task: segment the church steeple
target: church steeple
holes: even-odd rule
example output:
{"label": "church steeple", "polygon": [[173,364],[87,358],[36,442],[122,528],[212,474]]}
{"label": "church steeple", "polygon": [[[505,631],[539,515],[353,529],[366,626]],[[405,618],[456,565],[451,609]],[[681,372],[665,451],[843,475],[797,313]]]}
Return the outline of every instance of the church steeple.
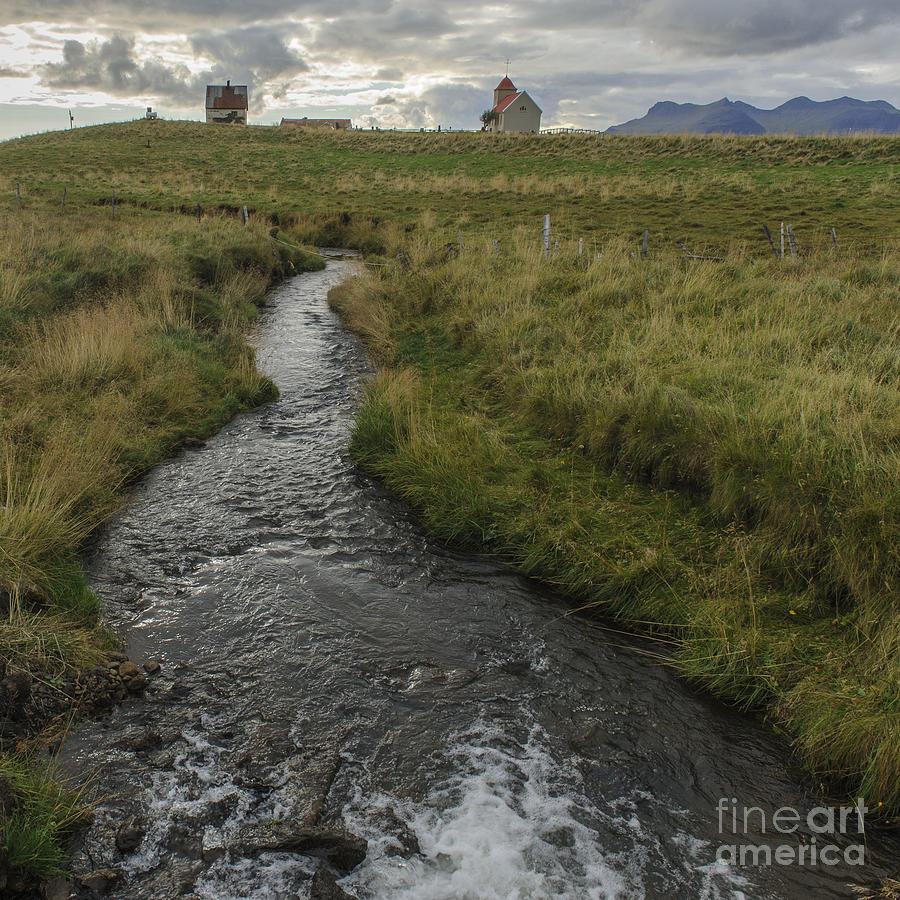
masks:
{"label": "church steeple", "polygon": [[506,75],[501,82],[497,86],[494,91],[494,108],[504,99],[517,91],[513,83]]}

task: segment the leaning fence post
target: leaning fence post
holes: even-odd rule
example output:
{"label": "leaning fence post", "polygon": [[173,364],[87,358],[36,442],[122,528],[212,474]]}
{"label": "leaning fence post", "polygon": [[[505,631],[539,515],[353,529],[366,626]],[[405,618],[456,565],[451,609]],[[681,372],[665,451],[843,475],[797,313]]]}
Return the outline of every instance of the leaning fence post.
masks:
{"label": "leaning fence post", "polygon": [[835,228],[833,226],[830,228],[830,232],[835,250],[839,249]]}
{"label": "leaning fence post", "polygon": [[543,229],[544,256],[548,259],[550,258],[550,241],[551,237],[550,224],[550,216],[548,214],[544,216]]}
{"label": "leaning fence post", "polygon": [[778,250],[775,244],[767,224],[763,223],[762,227],[765,233],[768,240],[773,253],[776,259],[779,258]]}
{"label": "leaning fence post", "polygon": [[641,248],[641,259],[646,259],[648,253],[649,233],[649,229],[645,229],[643,233],[642,243]]}
{"label": "leaning fence post", "polygon": [[242,220],[242,224],[246,226],[249,222],[249,213],[246,205],[244,205],[241,210]]}

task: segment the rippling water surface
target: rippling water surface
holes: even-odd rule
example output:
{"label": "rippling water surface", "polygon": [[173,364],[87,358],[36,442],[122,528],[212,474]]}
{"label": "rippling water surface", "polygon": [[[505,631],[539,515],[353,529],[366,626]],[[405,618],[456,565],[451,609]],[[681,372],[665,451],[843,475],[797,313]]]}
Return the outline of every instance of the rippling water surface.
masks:
{"label": "rippling water surface", "polygon": [[[250,823],[288,820],[309,803],[310,784],[325,798],[317,821],[343,826],[368,840],[367,859],[340,884],[358,898],[820,898],[852,896],[847,883],[875,881],[891,848],[869,845],[867,866],[732,866],[715,862],[715,847],[736,840],[720,834],[716,806],[722,796],[770,812],[787,805],[804,812],[815,806],[782,745],[760,727],[698,695],[633,645],[561,614],[565,608],[553,595],[490,560],[452,552],[425,534],[410,512],[355,469],[344,448],[366,358],[326,305],[327,289],[352,271],[354,261],[334,261],[321,273],[301,275],[273,292],[259,331],[260,359],[282,390],[278,401],[236,419],[203,448],[188,450],[152,471],[89,553],[87,569],[133,659],[158,659],[164,666],[146,697],[118,709],[102,728],[84,724],[66,745],[66,764],[78,772],[93,771],[104,800],[75,862],[82,871],[108,864],[128,876],[113,897],[290,898],[306,896],[316,861],[283,851],[242,855],[233,842]],[[122,855],[111,842],[118,825],[136,815],[147,832],[137,851]]]}

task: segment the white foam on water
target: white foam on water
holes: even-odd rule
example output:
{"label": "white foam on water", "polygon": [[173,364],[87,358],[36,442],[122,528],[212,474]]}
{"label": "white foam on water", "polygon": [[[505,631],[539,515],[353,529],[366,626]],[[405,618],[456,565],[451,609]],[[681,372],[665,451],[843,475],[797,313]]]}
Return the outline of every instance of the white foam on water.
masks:
{"label": "white foam on water", "polygon": [[200,900],[244,900],[249,897],[258,900],[295,900],[301,896],[307,896],[305,883],[315,870],[317,863],[286,853],[265,853],[254,859],[221,859],[209,868],[195,883],[192,895]]}
{"label": "white foam on water", "polygon": [[[183,746],[166,769],[155,773],[146,792],[145,836],[138,850],[120,864],[128,876],[141,876],[155,871],[164,872],[171,861],[167,847],[175,832],[200,838],[202,849],[222,847],[247,824],[268,821],[290,811],[289,807],[271,798],[263,799],[256,793],[237,784],[222,757],[229,751],[199,734],[184,730],[181,735]],[[227,851],[206,869],[195,884],[193,896],[229,900],[252,897],[261,900],[294,900],[300,895],[316,865],[314,861],[287,853],[262,853],[252,858],[243,858]],[[276,785],[281,779],[277,770],[273,774]]]}
{"label": "white foam on water", "polygon": [[[175,756],[170,767],[153,773],[151,783],[146,792],[147,802],[145,820],[146,833],[137,852],[123,860],[123,867],[128,874],[144,873],[161,866],[167,856],[166,843],[175,827],[186,833],[203,834],[203,846],[214,845],[246,821],[254,799],[252,795],[235,784],[220,762],[225,749],[192,732],[184,731],[181,736],[185,747]],[[217,807],[227,810],[226,820],[220,828],[206,825],[207,811]]]}
{"label": "white foam on water", "polygon": [[[366,860],[340,884],[360,898],[385,900],[635,900],[644,896],[644,883],[658,885],[661,872],[676,894],[710,900],[741,897],[740,887],[748,884],[725,865],[711,863],[708,844],[677,828],[668,837],[653,833],[640,810],[661,802],[639,789],[599,809],[586,795],[577,758],[561,758],[550,750],[550,738],[536,725],[520,741],[505,728],[481,722],[454,736],[433,767],[439,779],[420,802],[401,800],[356,783],[352,800],[342,810],[346,828],[368,839]],[[294,798],[287,771],[276,765],[268,775],[269,790],[261,793],[234,781],[225,757],[227,750],[201,734],[184,731],[182,745],[169,767],[155,774],[147,792],[146,836],[137,852],[124,861],[127,875],[154,878],[165,872],[173,839],[201,835],[203,849],[225,848],[244,825],[290,816]],[[196,882],[193,896],[223,900],[298,898],[305,895],[316,862],[291,853],[264,853],[246,859],[232,852],[220,852]],[[684,822],[687,811],[668,811]]]}
{"label": "white foam on water", "polygon": [[751,887],[751,882],[741,875],[725,862],[710,858],[713,852],[711,843],[683,832],[677,832],[670,838],[671,843],[682,849],[684,869],[689,870],[699,877],[697,900],[716,900],[725,896],[732,900],[746,900],[746,896],[742,888]]}
{"label": "white foam on water", "polygon": [[[662,801],[638,789],[600,809],[586,795],[577,758],[560,758],[552,753],[548,736],[535,725],[523,744],[501,729],[481,722],[455,737],[435,767],[446,774],[422,801],[411,802],[382,793],[367,795],[361,784],[343,811],[346,826],[369,841],[367,859],[340,884],[361,898],[383,900],[602,900],[636,900],[645,896],[644,884],[652,884],[654,897],[666,882],[674,895],[709,900],[742,900],[748,882],[726,866],[711,861],[709,844],[677,828],[669,837],[652,833],[650,824],[641,820],[640,809],[650,804],[662,808]],[[688,811],[666,810],[678,819],[687,819]]]}
{"label": "white foam on water", "polygon": [[[597,843],[597,832],[586,823],[595,812],[578,788],[579,773],[559,768],[535,728],[525,746],[511,746],[500,731],[481,725],[462,736],[448,752],[459,772],[437,787],[423,803],[402,802],[384,795],[366,798],[360,790],[343,812],[348,827],[369,839],[369,853],[364,864],[341,883],[361,896],[405,900],[539,900],[543,898],[581,898],[599,900],[641,896],[640,888],[627,873],[609,863]],[[396,855],[398,838],[383,832],[376,822],[389,809],[417,839],[420,852],[407,859]]]}

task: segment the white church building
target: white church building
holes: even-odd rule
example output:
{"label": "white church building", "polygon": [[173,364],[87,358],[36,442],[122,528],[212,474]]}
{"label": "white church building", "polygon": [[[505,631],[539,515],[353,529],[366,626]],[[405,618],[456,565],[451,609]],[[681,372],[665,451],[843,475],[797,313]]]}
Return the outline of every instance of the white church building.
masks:
{"label": "white church building", "polygon": [[518,90],[507,75],[495,88],[493,96],[494,104],[487,117],[484,128],[488,131],[498,133],[539,133],[542,111],[527,92]]}

